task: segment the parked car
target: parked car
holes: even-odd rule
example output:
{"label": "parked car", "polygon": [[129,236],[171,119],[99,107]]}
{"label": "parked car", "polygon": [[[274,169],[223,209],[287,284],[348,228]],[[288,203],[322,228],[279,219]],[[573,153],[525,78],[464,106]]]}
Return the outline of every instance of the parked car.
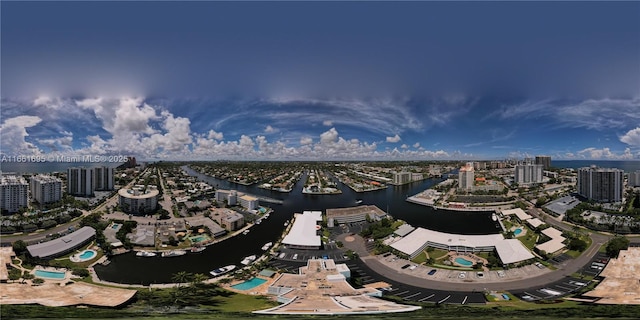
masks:
{"label": "parked car", "polygon": [[437,269],[433,269],[429,271],[428,274],[429,275],[434,275],[437,271]]}

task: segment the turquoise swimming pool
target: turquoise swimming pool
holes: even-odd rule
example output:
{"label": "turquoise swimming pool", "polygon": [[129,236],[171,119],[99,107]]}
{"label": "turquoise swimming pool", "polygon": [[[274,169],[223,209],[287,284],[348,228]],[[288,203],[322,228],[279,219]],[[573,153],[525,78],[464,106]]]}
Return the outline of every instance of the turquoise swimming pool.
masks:
{"label": "turquoise swimming pool", "polygon": [[267,282],[267,280],[259,278],[253,278],[251,279],[236,285],[230,286],[233,288],[239,290],[243,290],[243,291],[252,289],[266,282]]}
{"label": "turquoise swimming pool", "polygon": [[517,236],[523,232],[522,228],[518,228],[513,231],[513,232],[515,236]]}
{"label": "turquoise swimming pool", "polygon": [[36,277],[54,279],[64,279],[66,274],[65,272],[48,271],[44,270],[37,270],[33,273]]}
{"label": "turquoise swimming pool", "polygon": [[79,256],[80,259],[83,260],[89,260],[95,257],[97,253],[95,251],[91,250],[84,250]]}
{"label": "turquoise swimming pool", "polygon": [[454,261],[458,264],[463,266],[468,267],[472,266],[474,264],[473,262],[461,257],[456,257]]}
{"label": "turquoise swimming pool", "polygon": [[198,235],[196,236],[189,237],[189,239],[193,244],[209,240],[211,239],[206,235]]}

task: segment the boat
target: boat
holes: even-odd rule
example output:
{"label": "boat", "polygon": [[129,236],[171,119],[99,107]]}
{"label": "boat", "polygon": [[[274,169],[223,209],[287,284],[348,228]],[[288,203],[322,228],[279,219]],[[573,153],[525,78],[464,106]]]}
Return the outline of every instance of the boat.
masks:
{"label": "boat", "polygon": [[284,225],[285,227],[289,225],[289,221],[285,221]]}
{"label": "boat", "polygon": [[245,234],[243,235],[247,235],[250,231],[250,229],[247,229],[241,233]]}
{"label": "boat", "polygon": [[195,246],[190,249],[190,252],[194,253],[198,253],[201,252],[207,248],[203,246],[196,247],[198,246]]}
{"label": "boat", "polygon": [[261,219],[257,219],[259,220],[256,220],[255,224],[259,224],[257,225],[261,224]]}
{"label": "boat", "polygon": [[240,262],[244,265],[248,265],[254,262],[256,259],[257,258],[256,255],[252,255],[247,257],[246,257]]}
{"label": "boat", "polygon": [[492,218],[493,221],[497,221],[498,219],[497,215],[494,213],[493,213],[491,218]]}
{"label": "boat", "polygon": [[172,251],[167,251],[163,252],[161,256],[164,257],[172,257],[181,256],[187,253],[186,251],[182,250],[170,250]]}
{"label": "boat", "polygon": [[156,256],[156,253],[147,251],[138,251],[136,254],[136,256],[141,257],[152,257]]}
{"label": "boat", "polygon": [[261,249],[264,251],[266,251],[271,247],[273,243],[271,242],[266,243],[265,245],[263,245]]}
{"label": "boat", "polygon": [[356,204],[360,204],[364,201],[360,199],[359,199],[357,201],[356,199]]}
{"label": "boat", "polygon": [[265,219],[269,218],[270,214],[268,213],[266,213],[263,217],[263,219]]}
{"label": "boat", "polygon": [[231,271],[235,269],[236,267],[236,265],[230,265],[223,267],[210,271],[210,274],[215,277],[216,277]]}

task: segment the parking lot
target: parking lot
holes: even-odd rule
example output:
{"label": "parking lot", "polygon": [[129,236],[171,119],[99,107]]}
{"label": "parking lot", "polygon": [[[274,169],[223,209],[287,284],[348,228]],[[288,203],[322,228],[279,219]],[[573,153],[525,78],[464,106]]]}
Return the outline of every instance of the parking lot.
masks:
{"label": "parking lot", "polygon": [[[356,279],[357,283],[363,286],[377,282],[386,282],[391,286],[382,289],[384,295],[392,295],[397,296],[406,301],[433,303],[462,304],[484,304],[486,301],[483,292],[465,292],[443,291],[417,287],[397,282],[377,274],[367,267],[364,263],[359,260],[350,260],[344,261],[351,271],[352,279]],[[299,261],[273,259],[268,264],[274,268],[296,273],[300,266],[306,265],[305,260]]]}
{"label": "parking lot", "polygon": [[597,277],[600,273],[608,261],[606,254],[598,252],[578,273],[582,276],[575,277],[569,276],[559,281],[538,287],[529,288],[525,290],[520,290],[512,291],[513,294],[519,298],[526,301],[531,301],[553,299],[563,297],[574,293],[578,291],[583,287],[588,285],[589,281],[583,279],[587,276]]}

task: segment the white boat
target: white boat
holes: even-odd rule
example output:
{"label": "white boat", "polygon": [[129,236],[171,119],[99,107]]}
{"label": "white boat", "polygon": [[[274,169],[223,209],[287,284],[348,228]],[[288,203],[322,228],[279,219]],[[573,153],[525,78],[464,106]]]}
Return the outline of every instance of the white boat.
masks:
{"label": "white boat", "polygon": [[356,199],[356,204],[360,204],[364,201],[360,199],[359,199],[357,201]]}
{"label": "white boat", "polygon": [[190,250],[190,252],[194,253],[198,253],[203,251],[207,248],[203,246],[199,246],[201,247],[192,247]]}
{"label": "white boat", "polygon": [[498,219],[497,215],[494,213],[492,215],[492,219],[493,221],[497,221]]}
{"label": "white boat", "polygon": [[289,223],[287,220],[284,224],[285,227],[289,225]]}
{"label": "white boat", "polygon": [[256,220],[255,224],[261,224],[261,220],[263,219],[260,219]]}
{"label": "white boat", "polygon": [[246,257],[240,262],[244,265],[248,265],[254,262],[256,259],[257,258],[256,255],[252,255],[247,257]]}
{"label": "white boat", "polygon": [[216,277],[231,271],[235,269],[236,267],[236,265],[230,265],[223,267],[210,271],[210,274],[215,277]]}
{"label": "white boat", "polygon": [[247,229],[241,233],[245,234],[243,235],[247,235],[250,231],[250,229]]}
{"label": "white boat", "polygon": [[265,245],[263,245],[261,249],[264,251],[266,251],[274,244],[271,242],[266,243]]}
{"label": "white boat", "polygon": [[156,253],[147,251],[138,251],[136,254],[136,256],[141,257],[152,257],[156,256]]}
{"label": "white boat", "polygon": [[172,251],[168,251],[162,252],[162,257],[173,257],[185,255],[187,252],[183,250],[170,250]]}

